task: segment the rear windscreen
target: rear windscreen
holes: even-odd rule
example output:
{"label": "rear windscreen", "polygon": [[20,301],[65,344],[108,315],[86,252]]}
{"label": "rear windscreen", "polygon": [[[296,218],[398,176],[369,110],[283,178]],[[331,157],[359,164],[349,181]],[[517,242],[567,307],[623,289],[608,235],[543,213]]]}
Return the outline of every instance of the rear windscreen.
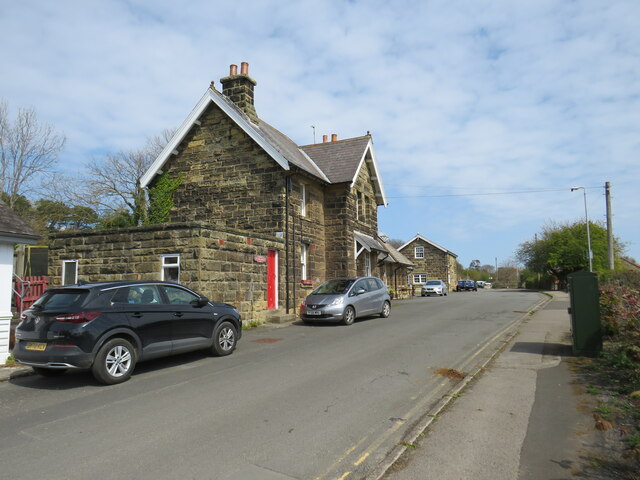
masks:
{"label": "rear windscreen", "polygon": [[88,290],[73,289],[75,290],[62,290],[47,292],[34,303],[34,307],[42,309],[62,309],[80,306],[89,293]]}

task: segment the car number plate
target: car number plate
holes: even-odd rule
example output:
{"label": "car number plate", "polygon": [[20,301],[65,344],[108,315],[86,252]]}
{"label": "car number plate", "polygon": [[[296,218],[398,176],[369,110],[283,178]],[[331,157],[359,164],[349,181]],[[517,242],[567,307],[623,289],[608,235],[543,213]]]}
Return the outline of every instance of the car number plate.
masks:
{"label": "car number plate", "polygon": [[47,346],[47,344],[46,343],[28,342],[25,348],[27,350],[41,351],[45,351]]}
{"label": "car number plate", "polygon": [[308,315],[321,315],[322,313],[321,311],[317,310],[307,310],[306,313]]}

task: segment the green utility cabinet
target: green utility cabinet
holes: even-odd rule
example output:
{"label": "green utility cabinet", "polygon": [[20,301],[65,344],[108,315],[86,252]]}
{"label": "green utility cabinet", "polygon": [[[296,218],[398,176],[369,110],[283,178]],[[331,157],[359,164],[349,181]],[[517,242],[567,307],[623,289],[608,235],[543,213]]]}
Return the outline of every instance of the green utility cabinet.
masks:
{"label": "green utility cabinet", "polygon": [[568,285],[570,297],[570,308],[573,342],[573,351],[575,355],[594,357],[599,355],[602,350],[602,333],[599,302],[599,293],[597,275],[586,271],[579,271],[568,275]]}

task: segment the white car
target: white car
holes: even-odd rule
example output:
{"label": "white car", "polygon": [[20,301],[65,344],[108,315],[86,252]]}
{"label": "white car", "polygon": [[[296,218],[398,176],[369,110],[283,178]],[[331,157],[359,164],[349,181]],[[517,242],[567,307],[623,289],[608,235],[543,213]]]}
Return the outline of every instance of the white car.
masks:
{"label": "white car", "polygon": [[448,289],[445,283],[441,280],[429,280],[422,285],[421,296],[432,296],[430,295],[446,296],[448,293]]}

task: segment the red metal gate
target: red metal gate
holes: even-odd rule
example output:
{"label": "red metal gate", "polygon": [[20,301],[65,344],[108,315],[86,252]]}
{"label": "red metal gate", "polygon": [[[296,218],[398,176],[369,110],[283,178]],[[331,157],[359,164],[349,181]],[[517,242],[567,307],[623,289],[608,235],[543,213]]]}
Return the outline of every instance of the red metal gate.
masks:
{"label": "red metal gate", "polygon": [[32,276],[22,277],[14,276],[14,286],[13,290],[15,295],[15,303],[18,315],[31,306],[44,292],[47,289],[48,281],[46,276]]}

